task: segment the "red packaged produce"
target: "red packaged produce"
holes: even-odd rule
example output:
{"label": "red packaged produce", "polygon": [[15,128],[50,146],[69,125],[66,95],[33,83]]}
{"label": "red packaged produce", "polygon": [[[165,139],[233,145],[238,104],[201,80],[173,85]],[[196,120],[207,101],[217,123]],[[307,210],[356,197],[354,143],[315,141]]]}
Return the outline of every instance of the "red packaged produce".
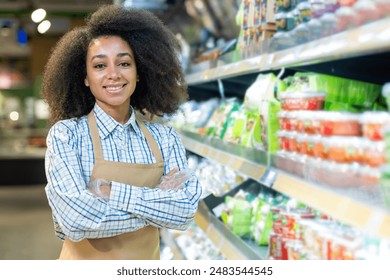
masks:
{"label": "red packaged produce", "polygon": [[380,11],[372,0],[359,0],[353,7],[353,9],[357,12],[360,25],[380,19],[381,15]]}
{"label": "red packaged produce", "polygon": [[340,32],[354,28],[355,28],[359,25],[359,21],[358,14],[352,7],[345,6],[338,9],[335,14],[337,18],[337,30]]}
{"label": "red packaged produce", "polygon": [[302,91],[298,92],[285,92],[280,95],[281,101],[281,105],[283,110],[322,110],[324,107],[324,102],[326,97],[326,93],[321,92]]}
{"label": "red packaged produce", "polygon": [[332,112],[326,111],[328,112],[321,112],[317,117],[319,125],[319,130],[321,135],[328,136],[334,135],[343,136],[361,136],[361,126],[359,121],[361,114],[342,112]]}
{"label": "red packaged produce", "polygon": [[279,148],[284,151],[289,151],[290,149],[289,142],[286,136],[287,132],[288,131],[282,130],[278,130],[280,131],[277,131],[278,142],[279,144]]}
{"label": "red packaged produce", "polygon": [[373,167],[378,167],[384,164],[386,164],[387,160],[386,155],[386,146],[384,141],[373,141],[367,140],[364,146],[363,164],[364,163]]}
{"label": "red packaged produce", "polygon": [[282,258],[282,234],[273,232],[271,232],[269,236],[269,258],[273,260],[281,260]]}
{"label": "red packaged produce", "polygon": [[302,239],[302,232],[300,228],[299,221],[305,219],[314,219],[316,214],[312,213],[309,209],[292,209],[294,210],[283,212],[281,212],[282,226],[282,231],[283,237],[287,238],[288,239],[294,239],[298,240]]}
{"label": "red packaged produce", "polygon": [[297,122],[297,131],[302,133],[313,134],[319,133],[319,127],[318,116],[323,112],[313,111],[308,111],[304,110],[306,111],[298,111],[297,114],[296,118]]}
{"label": "red packaged produce", "polygon": [[277,114],[279,118],[280,129],[288,131],[293,131],[297,130],[297,122],[296,118],[297,112],[295,111],[281,111]]}
{"label": "red packaged produce", "polygon": [[316,154],[320,153],[319,149],[319,145],[323,146],[320,142],[321,136],[319,135],[299,134],[298,133],[297,140],[297,149],[299,152],[308,156],[316,156]]}
{"label": "red packaged produce", "polygon": [[297,143],[296,141],[297,133],[292,131],[286,131],[282,130],[277,132],[278,142],[279,140],[279,146],[282,150],[296,152],[297,150]]}
{"label": "red packaged produce", "polygon": [[341,163],[362,162],[364,159],[364,149],[365,139],[361,137],[334,136],[329,137],[322,137],[323,149],[323,159],[325,159]]}
{"label": "red packaged produce", "polygon": [[383,140],[383,129],[385,125],[390,124],[390,114],[386,112],[366,112],[361,115],[360,122],[361,123],[363,136],[368,138],[369,139],[375,141],[379,141]]}

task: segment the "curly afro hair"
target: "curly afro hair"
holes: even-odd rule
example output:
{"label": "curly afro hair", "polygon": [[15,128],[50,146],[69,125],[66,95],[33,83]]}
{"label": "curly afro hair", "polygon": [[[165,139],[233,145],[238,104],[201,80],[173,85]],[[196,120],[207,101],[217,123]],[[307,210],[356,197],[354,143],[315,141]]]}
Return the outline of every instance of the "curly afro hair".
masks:
{"label": "curly afro hair", "polygon": [[95,104],[95,99],[90,90],[84,83],[86,75],[86,58],[89,45],[92,40],[101,36],[119,36],[128,43],[134,53],[139,81],[131,98],[131,105],[137,110],[143,113],[147,112],[151,114],[160,116],[174,113],[182,102],[188,99],[187,87],[183,71],[178,56],[180,46],[172,33],[158,18],[148,11],[135,9],[128,9],[115,5],[104,5],[86,19],[86,25],[72,30],[65,34],[58,42],[52,51],[43,73],[42,96],[49,105],[51,121],[53,123],[60,120],[70,118],[78,118],[89,113]]}

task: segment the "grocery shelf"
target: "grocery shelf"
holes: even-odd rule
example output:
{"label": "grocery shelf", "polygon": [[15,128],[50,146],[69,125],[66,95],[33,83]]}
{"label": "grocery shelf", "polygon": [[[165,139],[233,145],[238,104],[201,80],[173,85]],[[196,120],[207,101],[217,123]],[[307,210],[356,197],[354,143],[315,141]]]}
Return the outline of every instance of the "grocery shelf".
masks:
{"label": "grocery shelf", "polygon": [[264,152],[257,150],[249,149],[238,145],[226,143],[218,139],[212,138],[194,133],[185,131],[180,131],[182,141],[186,149],[203,157],[211,159],[219,163],[229,167],[234,170],[243,173],[253,179],[261,182],[266,170],[267,156]]}
{"label": "grocery shelf", "polygon": [[231,152],[222,145],[215,146],[208,140],[192,138],[188,135],[183,135],[183,144],[189,150],[199,155],[219,162],[228,166],[234,170],[239,171],[262,184],[267,180],[266,186],[270,187],[274,190],[296,199],[331,216],[336,219],[359,228],[375,235],[388,238],[390,237],[390,213],[382,208],[372,205],[348,195],[342,193],[336,192],[331,189],[303,179],[283,171],[272,166],[267,167],[265,163],[254,162],[245,158],[244,156],[237,156],[235,152]]}
{"label": "grocery shelf", "polygon": [[[228,79],[234,77],[287,68],[304,69],[307,65],[310,71],[312,65],[343,60],[350,59],[348,63],[351,63],[348,68],[350,78],[360,79],[364,80],[368,76],[376,76],[372,82],[383,83],[386,78],[384,71],[389,69],[382,56],[371,56],[375,54],[385,54],[386,59],[390,50],[390,18],[386,18],[362,26],[303,44],[280,51],[260,54],[253,57],[239,60],[239,55],[233,56],[232,61],[221,63],[215,67],[193,73],[187,74],[187,81],[190,86],[206,83],[220,79]],[[360,77],[362,73],[359,72],[354,75],[353,71],[360,71],[358,67],[350,67],[359,63],[357,59],[365,56],[370,56],[368,65],[366,60],[360,62],[365,68],[365,77]],[[327,74],[339,74],[333,65],[326,67],[317,68],[318,72],[330,72]],[[375,75],[371,72],[367,76],[367,69],[371,65]],[[342,62],[345,66],[346,61]]]}
{"label": "grocery shelf", "polygon": [[245,74],[258,72],[261,70],[269,69],[272,63],[272,56],[265,54],[254,57],[226,64],[221,66],[208,69],[194,73],[189,74],[185,77],[189,85],[211,81],[219,79],[223,79],[239,75],[245,75]]}
{"label": "grocery shelf", "polygon": [[198,211],[195,216],[195,221],[201,229],[205,232],[208,237],[216,246],[225,257],[230,260],[246,260],[265,259],[268,250],[267,246],[258,246],[242,239],[234,234],[215,216],[211,213],[204,201],[200,201]]}
{"label": "grocery shelf", "polygon": [[273,185],[272,189],[303,202],[308,205],[327,214],[340,221],[357,227],[377,236],[388,238],[390,237],[390,213],[381,208],[373,206],[349,196],[344,195],[330,189],[305,180],[285,172],[281,170],[277,170],[276,180]]}
{"label": "grocery shelf", "polygon": [[331,61],[345,58],[349,58],[386,51],[390,51],[390,19],[386,18],[356,28],[306,43],[295,47],[271,54],[273,56],[271,66],[273,68],[289,67],[293,65],[302,65],[307,63]]}

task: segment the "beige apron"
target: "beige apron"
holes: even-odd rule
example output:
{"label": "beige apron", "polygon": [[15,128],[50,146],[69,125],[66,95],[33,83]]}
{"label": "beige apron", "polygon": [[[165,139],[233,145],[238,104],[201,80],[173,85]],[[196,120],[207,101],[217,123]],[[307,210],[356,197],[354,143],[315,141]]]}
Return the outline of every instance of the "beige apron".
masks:
{"label": "beige apron", "polygon": [[[155,260],[160,258],[160,241],[158,227],[147,226],[134,232],[127,233],[112,237],[95,239],[85,239],[79,242],[73,242],[69,239],[65,239],[61,253],[60,259],[106,259]],[[89,127],[93,141],[95,162],[90,180],[99,179],[97,178],[124,183],[135,186],[153,188],[157,186],[163,173],[164,165],[161,152],[156,142],[150,132],[142,122],[137,122],[141,129],[152,151],[156,161],[154,164],[133,164],[129,163],[108,161],[104,160],[97,126],[93,111],[88,114]]]}

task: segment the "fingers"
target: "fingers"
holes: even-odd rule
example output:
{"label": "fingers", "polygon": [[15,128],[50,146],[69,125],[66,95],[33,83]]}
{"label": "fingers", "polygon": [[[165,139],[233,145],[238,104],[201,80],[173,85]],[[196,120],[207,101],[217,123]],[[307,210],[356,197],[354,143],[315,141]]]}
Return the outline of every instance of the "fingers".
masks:
{"label": "fingers", "polygon": [[165,175],[165,176],[169,176],[173,175],[179,171],[180,170],[176,167],[174,168]]}
{"label": "fingers", "polygon": [[166,190],[176,190],[183,189],[185,186],[185,182],[190,178],[192,174],[191,170],[187,169],[181,170],[179,172],[178,168],[174,168],[164,176],[162,178],[160,183],[158,187],[161,189]]}
{"label": "fingers", "polygon": [[111,189],[110,183],[103,179],[96,179],[89,182],[88,182],[87,186],[88,190],[96,196],[103,198],[105,200],[109,200]]}

